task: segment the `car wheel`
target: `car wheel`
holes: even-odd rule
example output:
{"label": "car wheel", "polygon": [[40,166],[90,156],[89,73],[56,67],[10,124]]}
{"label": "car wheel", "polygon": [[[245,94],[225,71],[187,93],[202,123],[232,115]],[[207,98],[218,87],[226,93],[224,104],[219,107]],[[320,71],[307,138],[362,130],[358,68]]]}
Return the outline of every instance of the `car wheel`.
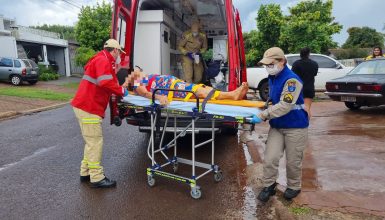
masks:
{"label": "car wheel", "polygon": [[20,85],[22,81],[21,77],[17,75],[12,75],[10,79],[12,84],[16,86]]}
{"label": "car wheel", "polygon": [[267,101],[268,100],[269,92],[269,88],[268,81],[264,81],[266,82],[263,82],[259,88],[259,91],[260,97],[263,101]]}
{"label": "car wheel", "polygon": [[34,85],[38,82],[35,80],[33,81],[29,81],[27,82],[31,85]]}
{"label": "car wheel", "polygon": [[357,110],[361,108],[361,105],[355,102],[345,102],[345,106],[350,109],[353,110]]}

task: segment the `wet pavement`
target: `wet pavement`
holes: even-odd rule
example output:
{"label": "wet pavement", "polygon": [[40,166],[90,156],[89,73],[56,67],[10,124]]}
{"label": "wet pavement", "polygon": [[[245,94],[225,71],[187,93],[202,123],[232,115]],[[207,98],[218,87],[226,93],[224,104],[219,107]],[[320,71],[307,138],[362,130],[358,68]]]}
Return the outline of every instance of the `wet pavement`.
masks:
{"label": "wet pavement", "polygon": [[[362,108],[358,111],[349,111],[342,102],[315,102],[312,107],[313,116],[309,130],[309,145],[305,152],[303,167],[303,189],[299,197],[294,200],[298,205],[305,205],[314,209],[358,213],[365,213],[385,217],[385,145],[385,107]],[[269,124],[265,123],[256,127],[254,138],[257,151],[262,152]],[[283,191],[286,184],[284,168],[281,166],[279,182]],[[262,153],[254,157],[263,157]],[[280,163],[284,166],[284,160]]]}
{"label": "wet pavement", "polygon": [[[256,219],[274,219],[274,212],[269,205],[260,204],[255,198],[261,187],[263,148],[267,135],[268,123],[259,124],[248,146],[238,145],[237,137],[218,136],[216,146],[216,160],[224,172],[225,179],[220,183],[215,183],[211,174],[198,181],[202,189],[203,194],[201,200],[194,200],[190,197],[188,186],[157,177],[156,186],[152,188],[148,187],[145,169],[150,163],[146,155],[148,135],[138,132],[136,128],[123,123],[122,127],[109,126],[108,117],[104,122],[105,146],[103,160],[107,176],[118,181],[117,189],[90,189],[87,184],[80,184],[78,178],[78,167],[82,152],[82,138],[71,108],[67,105],[63,108],[22,116],[18,118],[0,121],[0,185],[0,219],[150,219],[180,218],[189,219]],[[294,204],[307,206],[318,210],[335,211],[366,214],[353,219],[366,219],[368,213],[385,218],[385,171],[385,107],[367,108],[355,112],[347,109],[342,103],[327,101],[313,103],[313,116],[309,130],[309,145],[305,152],[303,167],[303,190],[299,197],[294,200]],[[42,83],[39,87],[56,90],[69,90],[62,87],[61,81]],[[209,148],[200,148],[197,155],[204,161],[209,161],[210,155]],[[285,189],[285,169],[280,168],[280,191]],[[191,175],[190,167],[180,166],[180,174]],[[191,147],[187,146],[179,150],[180,154],[190,155]],[[20,100],[22,110],[28,108],[24,100]],[[275,203],[283,197],[279,194],[271,203]],[[10,100],[11,105],[3,105],[9,108],[17,106]],[[39,103],[29,100],[32,108]],[[184,139],[183,144],[190,144],[190,139]],[[348,219],[339,217],[326,219]],[[282,167],[286,161],[281,160]]]}
{"label": "wet pavement", "polygon": [[[145,169],[150,163],[146,155],[148,135],[143,133],[139,133],[137,129],[124,123],[121,127],[110,126],[108,120],[104,120],[103,129],[105,139],[104,148],[103,163],[107,176],[118,181],[117,189],[91,189],[88,185],[79,183],[79,165],[82,155],[82,147],[83,143],[77,122],[69,105],[63,108],[42,112],[0,122],[1,135],[0,154],[0,219],[164,219],[168,218],[175,219],[251,219],[255,214],[255,200],[253,191],[246,184],[246,159],[242,147],[238,146],[238,140],[236,136],[218,136],[216,146],[216,160],[224,173],[224,180],[219,183],[215,183],[212,175],[208,175],[197,181],[202,189],[203,194],[200,200],[193,200],[189,194],[189,187],[180,183],[170,181],[165,179],[157,178],[156,186],[152,188],[148,187]],[[197,157],[207,161],[210,157],[209,148],[198,148]],[[184,167],[180,165],[180,173],[187,175],[192,172],[190,167]],[[189,155],[192,146],[186,146],[179,149],[180,153]],[[189,138],[182,143],[189,144]]]}

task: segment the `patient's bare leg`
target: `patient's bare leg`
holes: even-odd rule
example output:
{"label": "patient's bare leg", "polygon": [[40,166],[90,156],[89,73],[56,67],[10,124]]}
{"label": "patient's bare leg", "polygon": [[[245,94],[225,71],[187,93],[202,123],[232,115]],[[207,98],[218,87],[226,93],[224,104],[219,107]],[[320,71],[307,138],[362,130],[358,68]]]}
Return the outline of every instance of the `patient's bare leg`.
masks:
{"label": "patient's bare leg", "polygon": [[[242,83],[242,85],[240,87],[233,91],[229,92],[220,92],[219,96],[216,98],[219,100],[225,100],[223,99],[232,100],[241,100],[246,94],[249,88],[248,89],[247,83]],[[200,99],[201,98],[206,98],[208,94],[213,88],[208,86],[204,86],[206,87],[199,87],[196,92]]]}

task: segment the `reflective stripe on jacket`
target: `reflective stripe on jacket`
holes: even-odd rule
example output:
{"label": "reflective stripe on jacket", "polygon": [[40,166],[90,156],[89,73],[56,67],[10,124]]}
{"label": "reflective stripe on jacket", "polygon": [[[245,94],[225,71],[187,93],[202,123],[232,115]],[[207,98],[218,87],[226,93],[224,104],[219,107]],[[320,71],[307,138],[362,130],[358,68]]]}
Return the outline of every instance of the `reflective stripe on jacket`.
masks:
{"label": "reflective stripe on jacket", "polygon": [[71,104],[73,106],[89,113],[92,114],[98,115],[104,118],[105,110],[108,105],[111,94],[115,94],[121,97],[124,93],[124,88],[119,85],[115,72],[114,68],[114,64],[115,60],[109,52],[105,50],[98,52],[93,58],[92,57],[85,67],[85,72],[83,78],[80,83],[78,90]]}

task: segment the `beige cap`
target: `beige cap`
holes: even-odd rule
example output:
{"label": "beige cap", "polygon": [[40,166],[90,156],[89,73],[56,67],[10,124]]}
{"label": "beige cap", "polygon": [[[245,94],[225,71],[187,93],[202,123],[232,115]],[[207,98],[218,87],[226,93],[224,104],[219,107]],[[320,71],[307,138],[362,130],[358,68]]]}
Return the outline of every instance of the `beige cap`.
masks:
{"label": "beige cap", "polygon": [[264,55],[262,60],[258,62],[258,65],[267,65],[271,64],[277,59],[285,59],[284,53],[283,50],[278,47],[273,47],[265,51]]}
{"label": "beige cap", "polygon": [[106,41],[104,45],[104,48],[106,48],[106,47],[119,49],[121,52],[125,54],[125,52],[120,45],[115,39],[110,39]]}

